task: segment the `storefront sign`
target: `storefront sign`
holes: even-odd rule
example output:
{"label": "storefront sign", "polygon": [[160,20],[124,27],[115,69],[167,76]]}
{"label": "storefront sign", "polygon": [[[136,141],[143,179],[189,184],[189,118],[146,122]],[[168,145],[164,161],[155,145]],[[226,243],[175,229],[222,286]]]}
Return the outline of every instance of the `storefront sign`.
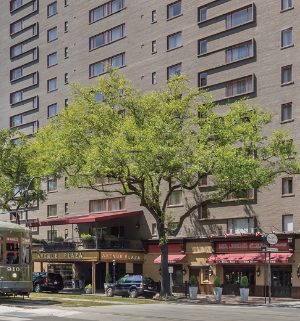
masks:
{"label": "storefront sign", "polygon": [[[262,247],[266,245],[261,241],[252,241],[234,242],[230,241],[226,242],[222,241],[224,242],[215,242],[215,253],[222,253],[243,252],[261,252]],[[293,248],[292,247],[292,243],[290,243],[286,240],[279,240],[277,244],[272,247],[279,249],[277,250],[279,251],[288,251]]]}
{"label": "storefront sign", "polygon": [[110,262],[113,260],[125,262],[143,262],[144,260],[144,255],[141,253],[121,252],[101,252],[100,259],[101,257],[101,261],[106,261]]}
{"label": "storefront sign", "polygon": [[72,252],[33,252],[32,254],[34,262],[35,261],[98,261],[99,259],[99,252],[95,251],[88,252],[74,251]]}

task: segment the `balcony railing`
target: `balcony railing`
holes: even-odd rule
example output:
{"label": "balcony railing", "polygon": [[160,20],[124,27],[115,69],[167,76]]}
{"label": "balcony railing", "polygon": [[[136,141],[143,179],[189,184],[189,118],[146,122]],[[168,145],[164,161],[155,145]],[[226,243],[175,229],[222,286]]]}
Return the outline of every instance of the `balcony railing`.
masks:
{"label": "balcony railing", "polygon": [[77,239],[68,239],[62,242],[48,241],[41,241],[41,243],[33,244],[33,250],[40,251],[67,251],[98,250],[105,250],[109,249],[116,250],[144,250],[141,240],[117,239],[119,240],[102,240],[102,239],[94,237],[88,240],[84,240],[79,238]]}

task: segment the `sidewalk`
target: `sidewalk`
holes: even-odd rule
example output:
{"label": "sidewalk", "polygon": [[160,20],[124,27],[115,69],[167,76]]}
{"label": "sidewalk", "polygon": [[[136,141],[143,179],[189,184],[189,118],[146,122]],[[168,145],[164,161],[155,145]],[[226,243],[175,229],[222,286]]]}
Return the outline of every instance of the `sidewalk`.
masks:
{"label": "sidewalk", "polygon": [[[288,307],[300,308],[300,300],[289,298],[271,298],[271,303],[269,303],[269,298],[267,297],[265,305],[265,297],[257,297],[249,296],[248,303],[240,303],[240,296],[230,295],[222,295],[222,299],[220,304],[238,305],[259,306],[263,305],[264,306]],[[219,304],[216,303],[213,295],[198,294],[197,298],[196,300],[192,300],[188,298],[183,298],[178,300],[179,303],[206,304]]]}

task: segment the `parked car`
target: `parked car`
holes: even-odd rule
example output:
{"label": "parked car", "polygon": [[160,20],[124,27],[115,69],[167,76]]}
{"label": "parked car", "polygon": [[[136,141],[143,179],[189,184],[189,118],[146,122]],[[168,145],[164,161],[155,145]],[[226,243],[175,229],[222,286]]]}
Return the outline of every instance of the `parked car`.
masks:
{"label": "parked car", "polygon": [[139,296],[143,296],[148,298],[152,298],[156,294],[158,293],[158,288],[157,283],[152,280],[151,278],[140,275],[126,275],[114,283],[110,283],[106,285],[106,289],[105,291],[107,296],[115,296],[113,295],[128,296],[134,298]]}
{"label": "parked car", "polygon": [[33,272],[33,278],[32,276],[33,282],[33,291],[36,292],[50,291],[56,293],[60,291],[64,288],[63,280],[60,274],[55,273],[43,272]]}

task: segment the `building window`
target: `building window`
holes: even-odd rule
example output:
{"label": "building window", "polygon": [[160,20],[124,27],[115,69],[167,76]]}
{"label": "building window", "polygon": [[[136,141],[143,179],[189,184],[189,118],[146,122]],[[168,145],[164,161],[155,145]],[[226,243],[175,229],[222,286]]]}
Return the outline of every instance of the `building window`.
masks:
{"label": "building window", "polygon": [[226,51],[226,63],[229,63],[241,60],[247,58],[252,57],[253,55],[253,46],[252,42],[248,42],[234,47],[228,48]]}
{"label": "building window", "polygon": [[172,3],[167,6],[167,19],[171,19],[176,17],[180,15],[181,13],[181,1],[177,1],[173,3]]}
{"label": "building window", "polygon": [[54,241],[57,237],[57,230],[48,230],[47,233],[47,240],[50,241]]}
{"label": "building window", "polygon": [[226,29],[234,28],[235,27],[244,24],[248,22],[253,21],[253,10],[252,6],[250,6],[248,7],[231,13],[226,16]]}
{"label": "building window", "polygon": [[208,184],[208,176],[203,174],[202,175],[198,175],[200,176],[199,179],[199,186],[207,186]]}
{"label": "building window", "polygon": [[69,52],[68,47],[65,47],[64,50],[64,57],[65,59],[69,57]]}
{"label": "building window", "polygon": [[207,20],[207,9],[206,7],[202,7],[200,8],[199,9],[199,22],[203,22]]}
{"label": "building window", "polygon": [[11,117],[10,120],[10,126],[12,127],[16,127],[22,125],[23,121],[22,116],[22,114],[18,115],[16,115]]}
{"label": "building window", "polygon": [[282,195],[288,195],[293,194],[293,178],[291,177],[284,177],[286,178],[282,178]]}
{"label": "building window", "polygon": [[102,19],[123,9],[124,7],[124,0],[112,0],[94,9],[90,10],[89,17],[89,22],[92,23]]}
{"label": "building window", "polygon": [[170,35],[167,38],[167,49],[169,50],[183,46],[182,45],[182,34],[181,32],[177,32],[177,33]]}
{"label": "building window", "polygon": [[281,10],[285,10],[289,9],[293,7],[293,1],[291,0],[281,0]]}
{"label": "building window", "polygon": [[226,97],[231,97],[233,96],[245,94],[253,91],[253,84],[252,77],[248,77],[246,78],[240,79],[229,82],[226,86]]}
{"label": "building window", "polygon": [[57,31],[57,27],[56,27],[49,29],[47,32],[47,41],[50,42],[56,40],[58,38]]}
{"label": "building window", "polygon": [[10,80],[12,81],[22,78],[23,74],[23,67],[20,67],[16,68],[12,70],[11,71],[10,76]]}
{"label": "building window", "polygon": [[157,53],[156,40],[153,40],[151,43],[151,48],[152,54],[155,53]]}
{"label": "building window", "polygon": [[168,202],[168,206],[181,205],[182,205],[182,191],[180,190],[176,190],[172,192],[169,198]]}
{"label": "building window", "polygon": [[207,85],[207,73],[205,72],[201,72],[203,73],[199,73],[199,87],[203,87]]}
{"label": "building window", "polygon": [[23,91],[21,90],[22,91],[18,91],[11,94],[11,104],[15,104],[21,102],[23,99]]}
{"label": "building window", "polygon": [[105,73],[107,71],[107,67],[110,66],[113,68],[119,68],[125,65],[125,54],[123,53],[118,55],[117,55],[98,62],[91,64],[89,68],[89,76],[91,77],[95,77]]}
{"label": "building window", "polygon": [[65,21],[64,26],[64,32],[68,32],[68,21]]}
{"label": "building window", "polygon": [[254,219],[252,218],[238,218],[234,219],[229,219],[228,222],[228,233],[231,234],[241,234],[246,233],[246,234],[250,233],[254,233]]}
{"label": "building window", "polygon": [[199,42],[199,46],[198,51],[199,49],[199,55],[201,55],[207,53],[207,40],[200,40]]}
{"label": "building window", "polygon": [[52,204],[54,205],[47,205],[47,217],[50,217],[57,216],[57,204]]}
{"label": "building window", "polygon": [[174,76],[177,76],[181,74],[181,63],[178,63],[178,64],[171,66],[170,65],[167,69],[167,79],[169,79]]}
{"label": "building window", "polygon": [[292,120],[292,102],[288,103],[286,103],[281,105],[281,121],[283,122],[287,121]]}
{"label": "building window", "polygon": [[287,65],[289,66],[285,66],[281,68],[281,84],[285,84],[293,82],[292,81],[292,65]]}
{"label": "building window", "polygon": [[101,92],[97,92],[94,94],[94,98],[96,102],[103,102],[104,100],[104,96]]}
{"label": "building window", "polygon": [[69,207],[68,203],[65,203],[65,214],[66,216],[69,212]]}
{"label": "building window", "polygon": [[53,67],[51,66],[57,65],[58,61],[57,60],[57,52],[56,52],[49,54],[47,57],[47,66],[49,67]]}
{"label": "building window", "polygon": [[69,78],[68,73],[65,73],[64,76],[64,84],[68,84],[69,82]]}
{"label": "building window", "polygon": [[13,34],[14,34],[22,30],[23,28],[23,22],[24,21],[20,20],[18,21],[17,21],[11,24],[10,29],[10,33]]}
{"label": "building window", "polygon": [[206,205],[202,205],[199,207],[198,214],[199,219],[208,219],[209,217],[209,210],[207,205],[205,204]]}
{"label": "building window", "polygon": [[47,182],[47,191],[49,192],[53,191],[57,191],[57,179],[48,179]]}
{"label": "building window", "polygon": [[58,110],[56,102],[55,104],[52,104],[48,106],[48,118],[50,118],[56,116],[58,114]]}
{"label": "building window", "polygon": [[156,72],[152,72],[151,79],[152,85],[158,84],[157,83]]}
{"label": "building window", "polygon": [[57,78],[55,77],[56,78],[49,79],[47,82],[47,88],[48,92],[51,92],[57,90]]}
{"label": "building window", "polygon": [[289,29],[282,30],[281,33],[281,46],[282,48],[290,46],[293,44],[292,35],[292,28],[287,28]]}
{"label": "building window", "polygon": [[282,218],[282,231],[285,232],[292,232],[294,231],[293,224],[293,215],[291,214],[287,215],[283,215]]}
{"label": "building window", "polygon": [[155,236],[158,234],[157,229],[157,224],[156,223],[152,223],[152,227],[151,232],[152,230],[152,235]]}
{"label": "building window", "polygon": [[22,6],[23,4],[23,0],[12,0],[10,3],[10,11],[12,11],[16,10]]}
{"label": "building window", "polygon": [[156,10],[153,10],[151,13],[151,22],[153,23],[157,22],[157,15]]}
{"label": "building window", "polygon": [[22,44],[18,44],[12,47],[11,48],[11,58],[17,57],[18,56],[22,54],[23,52],[23,46]]}
{"label": "building window", "polygon": [[125,24],[123,24],[103,32],[90,38],[90,50],[96,49],[105,45],[121,39],[124,37],[125,31]]}
{"label": "building window", "polygon": [[95,200],[91,200],[90,203],[90,212],[96,212],[113,211],[124,210],[125,208],[125,199],[124,197],[121,197],[117,198],[107,199]]}
{"label": "building window", "polygon": [[57,14],[57,3],[56,1],[52,3],[47,6],[47,17],[49,17],[53,16]]}

